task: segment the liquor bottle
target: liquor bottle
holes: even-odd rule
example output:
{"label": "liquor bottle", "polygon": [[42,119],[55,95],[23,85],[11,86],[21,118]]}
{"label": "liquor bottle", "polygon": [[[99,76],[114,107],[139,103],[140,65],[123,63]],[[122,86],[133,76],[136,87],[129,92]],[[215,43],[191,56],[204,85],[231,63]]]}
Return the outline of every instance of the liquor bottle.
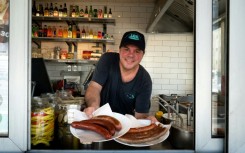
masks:
{"label": "liquor bottle", "polygon": [[35,0],[33,1],[32,12],[32,16],[35,16],[36,14],[37,9],[36,6],[36,1]]}
{"label": "liquor bottle", "polygon": [[86,38],[89,38],[89,29],[87,25],[86,27],[86,31],[85,29],[86,33]]}
{"label": "liquor bottle", "polygon": [[112,18],[112,12],[110,7],[109,12],[109,13],[108,17],[111,18]]}
{"label": "liquor bottle", "polygon": [[77,36],[76,32],[77,33],[76,25],[73,25],[72,28],[72,38],[78,38],[75,36]]}
{"label": "liquor bottle", "polygon": [[93,39],[98,39],[98,33],[94,31],[93,35]]}
{"label": "liquor bottle", "polygon": [[92,5],[90,5],[89,14],[89,18],[93,17],[93,14]]}
{"label": "liquor bottle", "polygon": [[79,6],[76,5],[75,8],[75,13],[76,11],[75,16],[75,17],[79,17]]}
{"label": "liquor bottle", "polygon": [[40,5],[37,6],[36,15],[34,16],[40,16]]}
{"label": "liquor bottle", "polygon": [[107,18],[108,17],[107,12],[107,6],[104,6],[104,18]]}
{"label": "liquor bottle", "polygon": [[58,11],[57,3],[55,3],[54,11],[53,15],[54,17],[58,17],[59,15],[59,9]]}
{"label": "liquor bottle", "polygon": [[59,26],[58,33],[57,37],[58,36],[59,37],[63,37],[63,31],[62,26]]}
{"label": "liquor bottle", "polygon": [[49,16],[53,17],[54,16],[54,12],[53,5],[51,2],[49,10]]}
{"label": "liquor bottle", "polygon": [[85,9],[84,17],[88,17],[88,6],[86,6]]}
{"label": "liquor bottle", "polygon": [[43,32],[43,37],[47,37],[47,25],[44,25]]}
{"label": "liquor bottle", "polygon": [[68,38],[72,38],[72,26],[73,25],[69,24],[68,29]]}
{"label": "liquor bottle", "polygon": [[54,26],[53,25],[52,32],[53,37],[56,37],[57,35],[56,27]]}
{"label": "liquor bottle", "polygon": [[32,37],[38,37],[38,29],[37,25],[32,25]]}
{"label": "liquor bottle", "polygon": [[94,8],[93,17],[97,18],[98,16],[98,14],[96,13],[98,13],[96,8],[95,10]]}
{"label": "liquor bottle", "polygon": [[49,16],[49,14],[48,3],[47,3],[45,8],[44,11],[44,16]]}
{"label": "liquor bottle", "polygon": [[80,28],[78,27],[76,27],[76,38],[80,38]]}
{"label": "liquor bottle", "polygon": [[73,9],[71,13],[71,17],[76,17],[75,5],[74,7],[73,5]]}
{"label": "liquor bottle", "polygon": [[83,27],[81,35],[81,38],[85,39],[86,37],[86,32],[84,28],[84,25]]}
{"label": "liquor bottle", "polygon": [[97,35],[98,39],[102,39],[102,32],[100,31],[98,31],[98,37]]}
{"label": "liquor bottle", "polygon": [[59,17],[63,17],[63,10],[62,5],[60,5],[59,12]]}
{"label": "liquor bottle", "polygon": [[99,9],[98,12],[98,16],[97,14],[98,18],[103,18],[103,16],[102,9]]}
{"label": "liquor bottle", "polygon": [[44,5],[40,4],[40,16],[44,16],[43,6]]}
{"label": "liquor bottle", "polygon": [[53,36],[52,31],[52,30],[51,26],[48,26],[47,33],[47,37],[52,37]]}
{"label": "liquor bottle", "polygon": [[43,35],[43,30],[41,26],[39,26],[38,35],[38,37],[42,37]]}
{"label": "liquor bottle", "polygon": [[63,16],[63,17],[67,17],[67,10],[66,3],[64,3]]}
{"label": "liquor bottle", "polygon": [[67,27],[64,27],[63,32],[63,38],[67,38],[68,36],[68,31]]}
{"label": "liquor bottle", "polygon": [[91,27],[89,33],[89,38],[92,39],[93,39],[93,31]]}
{"label": "liquor bottle", "polygon": [[84,17],[84,11],[81,7],[79,14],[80,17]]}

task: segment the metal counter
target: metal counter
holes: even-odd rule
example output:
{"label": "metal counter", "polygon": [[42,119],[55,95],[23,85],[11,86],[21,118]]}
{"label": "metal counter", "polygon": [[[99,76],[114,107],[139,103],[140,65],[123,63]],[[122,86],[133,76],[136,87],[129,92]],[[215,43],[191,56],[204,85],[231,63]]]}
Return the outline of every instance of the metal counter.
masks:
{"label": "metal counter", "polygon": [[43,145],[39,145],[31,148],[31,150],[27,152],[35,153],[33,152],[69,152],[107,152],[105,153],[112,152],[125,152],[129,153],[132,152],[136,153],[149,152],[153,153],[158,152],[172,152],[170,153],[178,152],[185,153],[190,152],[191,153],[195,151],[191,150],[177,150],[172,147],[170,143],[167,139],[161,143],[155,145],[144,147],[134,147],[121,144],[113,140],[102,142],[98,142],[90,144],[81,144],[79,139],[73,136],[68,125],[67,127],[58,128],[60,129],[56,132],[56,136],[54,140],[49,147]]}

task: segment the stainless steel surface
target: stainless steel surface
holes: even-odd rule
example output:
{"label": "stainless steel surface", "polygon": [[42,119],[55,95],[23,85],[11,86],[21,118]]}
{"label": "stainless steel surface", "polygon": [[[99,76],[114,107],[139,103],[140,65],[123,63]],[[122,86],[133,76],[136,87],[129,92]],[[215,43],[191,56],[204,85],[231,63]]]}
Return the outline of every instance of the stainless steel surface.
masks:
{"label": "stainless steel surface", "polygon": [[156,0],[155,8],[152,14],[151,19],[149,23],[146,31],[149,33],[174,33],[189,32],[193,32],[193,28],[194,22],[193,23],[194,15],[194,6],[195,0],[158,0],[157,2]]}
{"label": "stainless steel surface", "polygon": [[[168,98],[169,102],[165,101],[165,100],[158,96],[155,96],[164,103],[164,105],[157,101],[154,102],[158,102],[160,106],[164,107],[171,108],[172,112],[168,109],[167,113],[163,114],[162,119],[163,124],[171,124],[170,134],[169,139],[170,142],[174,148],[183,149],[193,149],[194,147],[194,134],[192,110],[192,104],[194,103],[189,102],[181,103],[177,100],[177,96],[173,97],[171,98],[173,99],[169,99]],[[183,114],[179,113],[173,106],[170,105],[176,105],[176,107],[183,107],[185,110],[185,114]]]}
{"label": "stainless steel surface", "polygon": [[167,102],[160,97],[158,96],[154,96],[157,98],[163,102],[164,102],[165,105],[162,105],[160,102],[156,101],[154,102],[158,102],[160,106],[161,105],[164,109],[165,107],[170,108],[168,111],[168,115],[170,118],[170,110],[171,108],[172,112],[173,110],[179,118],[181,122],[182,125],[183,123],[183,119],[181,115],[177,112],[173,106],[172,106]]}
{"label": "stainless steel surface", "polygon": [[180,118],[173,113],[172,113],[170,117],[166,114],[163,115],[163,120],[161,121],[165,124],[169,124],[170,122],[172,125],[170,131],[170,133],[169,140],[173,147],[179,149],[193,149],[194,147],[194,132],[193,116],[190,120],[190,125],[188,125],[188,118],[186,114],[180,114],[185,122],[182,124]]}

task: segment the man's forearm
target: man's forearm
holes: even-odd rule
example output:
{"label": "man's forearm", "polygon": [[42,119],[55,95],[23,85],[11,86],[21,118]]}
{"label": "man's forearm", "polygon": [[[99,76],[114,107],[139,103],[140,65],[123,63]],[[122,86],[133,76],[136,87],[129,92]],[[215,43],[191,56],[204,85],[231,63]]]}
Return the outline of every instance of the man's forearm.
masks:
{"label": "man's forearm", "polygon": [[97,109],[98,107],[99,109],[100,103],[100,93],[101,89],[100,85],[95,82],[91,82],[91,83],[88,88],[85,94],[85,100],[87,107],[93,107]]}

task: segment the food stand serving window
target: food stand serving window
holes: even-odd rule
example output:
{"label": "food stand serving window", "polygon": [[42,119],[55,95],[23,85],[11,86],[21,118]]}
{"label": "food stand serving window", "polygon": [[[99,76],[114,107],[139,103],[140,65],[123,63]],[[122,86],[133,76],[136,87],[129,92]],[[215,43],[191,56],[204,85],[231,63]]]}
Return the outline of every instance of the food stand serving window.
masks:
{"label": "food stand serving window", "polygon": [[227,61],[227,53],[226,40],[227,38],[226,33],[227,35],[226,29],[227,25],[226,8],[226,0],[216,1],[218,0],[213,0],[213,33],[212,37],[213,41],[212,60],[212,136],[215,137],[224,137],[225,119],[225,106],[227,94],[226,90],[226,86]]}
{"label": "food stand serving window", "polygon": [[8,60],[9,54],[8,55],[9,29],[9,4],[6,0],[6,2],[0,5],[0,137],[3,137],[8,136],[8,119],[9,121],[8,114],[8,68],[9,68],[8,64]]}
{"label": "food stand serving window", "polygon": [[27,129],[28,95],[28,67],[27,63],[29,62],[27,57],[28,55],[28,18],[27,14],[28,10],[28,0],[19,1],[7,0],[1,0],[0,3],[0,142],[0,152],[22,152],[27,150]]}

